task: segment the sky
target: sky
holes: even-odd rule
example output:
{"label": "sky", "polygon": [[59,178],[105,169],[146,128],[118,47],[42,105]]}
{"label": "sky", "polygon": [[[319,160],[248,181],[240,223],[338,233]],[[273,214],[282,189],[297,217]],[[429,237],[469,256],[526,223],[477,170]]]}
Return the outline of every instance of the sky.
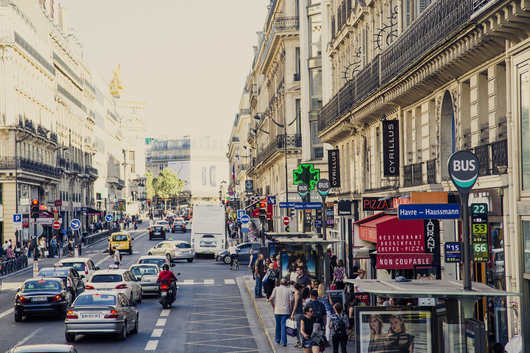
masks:
{"label": "sky", "polygon": [[146,109],[142,114],[147,124],[146,137],[159,137],[163,135],[182,135],[209,136],[228,140],[237,113],[246,78],[251,69],[253,57],[253,46],[257,45],[257,32],[262,30],[270,0],[158,0],[154,1],[124,0],[60,0],[60,6],[67,9],[67,27],[74,29],[84,48],[84,56],[88,65],[92,66],[106,79],[110,79],[114,70],[121,64],[121,77],[125,87],[122,97],[146,101]]}

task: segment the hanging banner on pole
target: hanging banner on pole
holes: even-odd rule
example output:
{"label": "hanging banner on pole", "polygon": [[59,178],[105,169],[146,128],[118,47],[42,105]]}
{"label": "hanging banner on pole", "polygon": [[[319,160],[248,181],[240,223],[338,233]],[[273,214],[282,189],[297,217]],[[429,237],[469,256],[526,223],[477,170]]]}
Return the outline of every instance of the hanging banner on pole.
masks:
{"label": "hanging banner on pole", "polygon": [[382,122],[383,124],[383,173],[385,177],[399,176],[399,120],[386,120]]}
{"label": "hanging banner on pole", "polygon": [[339,152],[338,148],[333,150],[328,150],[328,166],[329,180],[332,188],[341,188],[340,169],[340,161]]}

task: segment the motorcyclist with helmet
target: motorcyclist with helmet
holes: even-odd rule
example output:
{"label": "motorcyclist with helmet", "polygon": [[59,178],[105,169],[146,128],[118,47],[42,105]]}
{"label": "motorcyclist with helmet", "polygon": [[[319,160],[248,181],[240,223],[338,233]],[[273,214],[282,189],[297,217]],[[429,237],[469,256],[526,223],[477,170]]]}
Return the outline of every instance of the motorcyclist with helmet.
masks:
{"label": "motorcyclist with helmet", "polygon": [[157,281],[157,283],[159,283],[164,280],[170,281],[171,285],[171,287],[173,290],[174,295],[176,295],[176,288],[175,281],[177,281],[177,277],[174,274],[170,269],[169,265],[165,262],[162,266],[162,270],[159,274]]}

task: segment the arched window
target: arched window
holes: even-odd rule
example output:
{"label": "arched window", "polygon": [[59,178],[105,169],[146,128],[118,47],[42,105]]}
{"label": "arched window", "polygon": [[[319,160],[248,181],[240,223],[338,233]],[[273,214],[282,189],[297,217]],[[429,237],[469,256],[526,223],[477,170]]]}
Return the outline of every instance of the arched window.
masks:
{"label": "arched window", "polygon": [[452,99],[450,94],[447,90],[442,101],[440,123],[440,160],[442,180],[443,181],[449,180],[448,166],[447,163],[450,157],[456,150],[456,133],[455,120]]}

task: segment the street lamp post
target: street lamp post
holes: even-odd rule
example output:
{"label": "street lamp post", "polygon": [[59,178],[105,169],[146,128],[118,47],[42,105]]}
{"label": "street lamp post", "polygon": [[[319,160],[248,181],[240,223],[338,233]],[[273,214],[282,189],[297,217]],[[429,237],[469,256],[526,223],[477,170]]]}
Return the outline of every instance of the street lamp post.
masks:
{"label": "street lamp post", "polygon": [[[287,125],[287,117],[284,118],[284,124],[280,124],[273,119],[269,114],[265,113],[256,113],[254,119],[258,121],[261,119],[259,114],[265,115],[269,117],[273,123],[281,128],[284,128],[284,137],[283,141],[284,147],[285,174],[285,185],[286,203],[288,204],[289,200],[288,181],[288,173],[287,150],[287,126],[291,126],[297,119],[300,113],[299,111],[295,118]],[[286,207],[287,216],[290,213],[290,209]],[[254,129],[253,132],[257,133],[258,129]],[[269,134],[269,133],[260,129],[259,130]]]}

